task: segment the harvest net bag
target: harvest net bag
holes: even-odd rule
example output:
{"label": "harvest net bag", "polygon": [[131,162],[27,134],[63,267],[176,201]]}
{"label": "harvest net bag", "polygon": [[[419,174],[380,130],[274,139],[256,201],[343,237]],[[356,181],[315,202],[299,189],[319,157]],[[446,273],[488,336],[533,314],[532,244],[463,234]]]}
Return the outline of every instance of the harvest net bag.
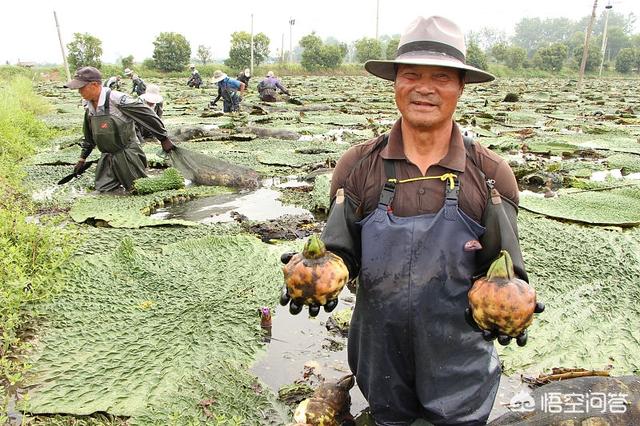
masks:
{"label": "harvest net bag", "polygon": [[224,186],[246,188],[254,188],[258,186],[258,177],[257,172],[247,167],[229,163],[225,161],[213,158],[203,154],[180,147],[176,147],[167,154],[171,165],[180,171],[184,177],[199,185],[218,186]]}

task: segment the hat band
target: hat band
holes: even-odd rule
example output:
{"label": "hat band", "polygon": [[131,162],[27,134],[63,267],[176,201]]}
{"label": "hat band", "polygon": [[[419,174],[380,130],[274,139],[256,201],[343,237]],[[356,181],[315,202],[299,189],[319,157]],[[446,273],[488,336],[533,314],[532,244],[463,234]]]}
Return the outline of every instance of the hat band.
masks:
{"label": "hat band", "polygon": [[396,58],[404,54],[419,51],[429,51],[447,55],[456,59],[465,64],[465,55],[459,50],[454,47],[447,44],[433,41],[413,41],[415,42],[410,42],[398,47],[396,54]]}

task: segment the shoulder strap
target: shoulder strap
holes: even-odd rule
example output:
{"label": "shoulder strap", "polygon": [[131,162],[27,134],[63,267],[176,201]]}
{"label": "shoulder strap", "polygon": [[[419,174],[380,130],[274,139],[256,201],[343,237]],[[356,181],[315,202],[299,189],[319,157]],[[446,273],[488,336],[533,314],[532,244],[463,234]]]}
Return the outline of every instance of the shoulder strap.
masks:
{"label": "shoulder strap", "polygon": [[476,145],[473,139],[468,134],[466,130],[463,134],[463,142],[465,147],[467,158],[469,158],[473,165],[478,169],[481,174],[482,178],[485,182],[491,191],[495,183],[494,179],[486,179],[486,175],[480,166],[477,154]]}
{"label": "shoulder strap", "polygon": [[110,108],[110,99],[111,89],[107,89],[106,91],[105,100],[105,104],[104,108],[105,112],[108,116]]}
{"label": "shoulder strap", "polygon": [[463,135],[463,141],[465,148],[467,156],[476,167],[480,169],[478,162],[476,148],[473,138],[471,138],[468,134],[466,130]]}

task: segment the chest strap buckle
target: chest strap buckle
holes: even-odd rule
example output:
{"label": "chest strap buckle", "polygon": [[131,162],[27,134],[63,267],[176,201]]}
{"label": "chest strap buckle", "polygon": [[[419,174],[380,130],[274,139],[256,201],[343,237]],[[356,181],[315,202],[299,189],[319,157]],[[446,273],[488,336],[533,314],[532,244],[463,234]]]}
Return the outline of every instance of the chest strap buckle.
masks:
{"label": "chest strap buckle", "polygon": [[460,184],[458,179],[454,179],[454,183],[452,188],[450,185],[446,185],[446,191],[445,196],[446,200],[456,201],[457,202],[459,195],[460,188]]}
{"label": "chest strap buckle", "polygon": [[389,207],[392,203],[395,193],[395,188],[396,184],[392,182],[385,182],[380,196],[379,203],[385,206],[385,207]]}

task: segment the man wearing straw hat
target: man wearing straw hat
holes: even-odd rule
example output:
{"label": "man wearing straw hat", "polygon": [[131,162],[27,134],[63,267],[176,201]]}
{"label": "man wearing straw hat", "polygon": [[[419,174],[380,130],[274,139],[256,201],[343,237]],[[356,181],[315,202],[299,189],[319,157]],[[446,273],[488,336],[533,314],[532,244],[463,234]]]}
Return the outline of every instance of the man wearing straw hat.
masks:
{"label": "man wearing straw hat", "polygon": [[219,70],[215,70],[211,81],[217,84],[218,88],[218,95],[209,105],[214,106],[221,97],[223,100],[223,112],[235,112],[239,111],[239,105],[241,101],[241,97],[238,92],[242,93],[245,89],[245,84],[233,78],[228,77],[227,74]]}
{"label": "man wearing straw hat", "polygon": [[159,140],[164,151],[169,152],[175,147],[169,138],[163,123],[154,112],[140,100],[102,86],[100,71],[93,67],[83,67],[76,72],[72,80],[66,83],[64,87],[77,90],[84,100],[83,104],[85,111],[83,126],[84,141],[81,145],[80,157],[74,168],[74,173],[79,174],[86,170],[85,163],[87,158],[96,146],[102,152],[95,171],[95,190],[102,192],[121,189],[130,190],[135,179],[146,176],[145,170],[147,164],[146,157],[139,144],[135,129],[136,123],[148,130]]}
{"label": "man wearing straw hat", "polygon": [[[518,189],[514,174],[504,160],[463,134],[452,118],[465,85],[493,81],[492,75],[465,63],[465,46],[463,34],[456,24],[441,16],[415,19],[402,36],[394,60],[366,62],[365,69],[373,75],[393,82],[396,104],[401,115],[389,133],[350,148],[338,162],[332,177],[331,192],[332,207],[322,236],[327,248],[343,260],[352,278],[358,277],[356,303],[349,331],[348,352],[349,365],[378,425],[405,425],[424,420],[436,425],[481,425],[487,422],[498,388],[501,366],[492,341],[497,336],[502,344],[509,344],[509,337],[471,327],[465,318],[472,277],[482,272],[479,257],[483,251],[493,260],[503,247],[513,256],[516,273],[521,279],[527,279],[518,242],[515,216],[517,211]],[[491,186],[498,190],[509,217],[500,242],[482,239],[485,228],[482,224]],[[290,301],[290,312],[299,312],[301,307]],[[527,344],[524,332],[517,340],[519,345]],[[325,304],[325,310],[334,309],[336,300]],[[309,314],[317,314],[319,306],[309,306]],[[284,254],[281,261],[288,262],[291,254]],[[287,303],[286,293],[280,302]]]}
{"label": "man wearing straw hat", "polygon": [[146,89],[146,85],[144,81],[135,73],[129,68],[125,68],[124,73],[125,77],[132,79],[132,89],[131,94],[135,93],[139,96],[145,93]]}
{"label": "man wearing straw hat", "polygon": [[[163,108],[164,104],[162,95],[160,93],[160,89],[158,85],[154,84],[149,84],[145,93],[138,97],[150,108],[155,112],[158,118],[162,118],[163,114]],[[153,136],[152,132],[141,125],[136,123],[136,130],[139,136],[140,141],[142,142],[144,138],[148,138]]]}

